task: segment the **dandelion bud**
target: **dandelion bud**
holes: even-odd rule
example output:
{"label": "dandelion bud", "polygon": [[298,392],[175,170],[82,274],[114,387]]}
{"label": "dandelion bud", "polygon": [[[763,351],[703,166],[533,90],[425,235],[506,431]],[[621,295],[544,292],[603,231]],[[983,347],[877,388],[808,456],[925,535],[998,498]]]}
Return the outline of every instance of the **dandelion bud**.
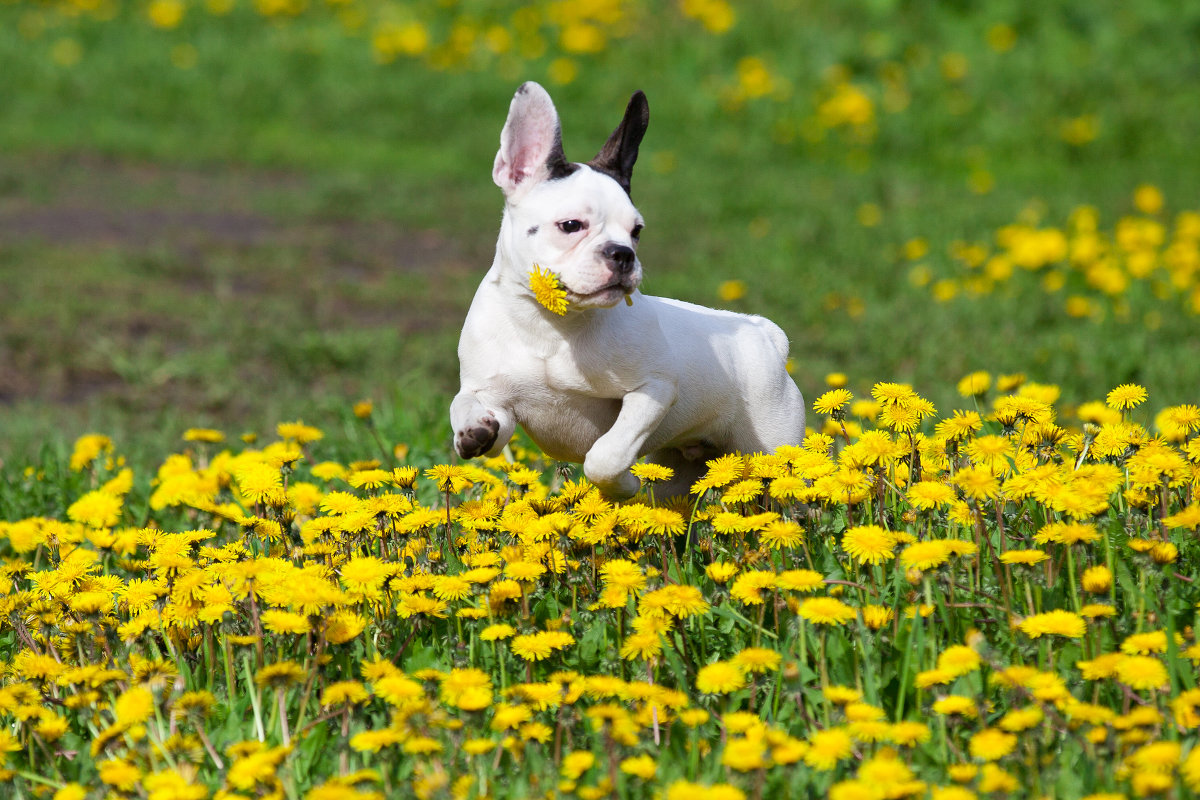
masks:
{"label": "dandelion bud", "polygon": [[1102,594],[1108,592],[1112,584],[1112,572],[1105,566],[1097,566],[1086,569],[1081,576],[1081,585],[1084,591],[1094,594]]}
{"label": "dandelion bud", "polygon": [[921,584],[923,577],[923,572],[917,568],[913,567],[906,570],[905,575],[906,581],[911,585],[915,586]]}

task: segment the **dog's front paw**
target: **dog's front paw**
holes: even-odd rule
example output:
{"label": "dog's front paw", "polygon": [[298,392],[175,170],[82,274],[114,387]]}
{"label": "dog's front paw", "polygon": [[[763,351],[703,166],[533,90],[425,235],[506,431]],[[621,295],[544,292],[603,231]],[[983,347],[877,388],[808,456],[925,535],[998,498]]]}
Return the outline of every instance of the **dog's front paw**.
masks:
{"label": "dog's front paw", "polygon": [[603,495],[612,500],[625,500],[635,496],[640,489],[640,481],[627,467],[614,461],[610,462],[595,448],[585,457],[584,468],[585,476],[600,489]]}
{"label": "dog's front paw", "polygon": [[641,490],[641,483],[639,479],[627,470],[613,481],[607,481],[599,486],[603,495],[612,500],[627,500],[635,496]]}
{"label": "dog's front paw", "polygon": [[496,441],[500,425],[498,420],[489,412],[477,419],[477,424],[455,432],[455,449],[460,457],[467,459],[483,455],[491,450]]}

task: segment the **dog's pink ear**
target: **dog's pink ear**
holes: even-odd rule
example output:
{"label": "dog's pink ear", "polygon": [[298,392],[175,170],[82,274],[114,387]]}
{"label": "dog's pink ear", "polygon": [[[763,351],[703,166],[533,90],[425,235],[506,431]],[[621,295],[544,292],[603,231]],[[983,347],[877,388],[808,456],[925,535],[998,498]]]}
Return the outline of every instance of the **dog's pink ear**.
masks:
{"label": "dog's pink ear", "polygon": [[551,177],[562,177],[574,170],[574,165],[567,163],[562,147],[559,117],[548,93],[537,83],[530,81],[520,86],[513,98],[506,123],[501,134],[501,144],[494,163],[493,179],[508,197],[518,190],[522,192],[539,182]]}
{"label": "dog's pink ear", "polygon": [[649,117],[648,102],[644,93],[639,90],[632,95],[621,123],[613,133],[594,159],[588,162],[589,166],[614,178],[629,195],[632,171],[638,156],[640,144],[648,127]]}

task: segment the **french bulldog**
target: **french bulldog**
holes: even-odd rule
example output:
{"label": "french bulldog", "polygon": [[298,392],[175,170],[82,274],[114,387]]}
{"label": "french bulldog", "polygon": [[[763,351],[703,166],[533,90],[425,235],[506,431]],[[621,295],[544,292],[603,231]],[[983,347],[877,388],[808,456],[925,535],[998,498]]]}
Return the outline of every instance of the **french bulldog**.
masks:
{"label": "french bulldog", "polygon": [[[586,163],[570,163],[564,155],[559,117],[547,91],[531,81],[517,89],[501,134],[492,177],[506,198],[495,257],[469,308],[458,347],[461,387],[450,408],[455,450],[463,458],[500,454],[519,424],[548,457],[583,464],[584,475],[610,499],[627,499],[639,491],[640,481],[629,469],[642,457],[674,469],[674,477],[654,490],[659,497],[685,494],[705,469],[705,461],[722,454],[764,452],[803,441],[806,411],[801,393],[785,368],[790,343],[781,328],[766,319],[639,293],[644,270],[636,252],[644,221],[630,196],[631,175],[649,119],[647,98],[639,90],[629,101],[624,118],[594,159]],[[566,295],[566,312],[561,315],[538,302],[529,279],[535,267],[554,273]]]}

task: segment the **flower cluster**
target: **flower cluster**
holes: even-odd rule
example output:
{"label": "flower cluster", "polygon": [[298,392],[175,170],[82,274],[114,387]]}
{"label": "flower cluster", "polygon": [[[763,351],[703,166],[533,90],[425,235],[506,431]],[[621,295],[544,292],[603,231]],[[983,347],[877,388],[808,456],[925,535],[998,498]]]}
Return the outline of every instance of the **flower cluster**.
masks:
{"label": "flower cluster", "polygon": [[[256,0],[243,6],[234,0],[207,0],[202,4],[179,0],[148,0],[132,4],[98,3],[87,0],[58,0],[50,5],[65,18],[89,17],[102,22],[120,17],[165,32],[188,30],[201,18],[210,21],[249,15],[277,26],[310,24],[321,29],[323,37],[332,34],[367,41],[375,61],[382,65],[411,60],[436,71],[502,69],[519,73],[533,62],[545,62],[551,80],[569,84],[578,74],[582,64],[631,34],[651,10],[629,0],[556,0],[513,5],[501,3],[449,4],[374,3],[355,0],[333,0],[327,3],[309,3],[304,0]],[[736,16],[727,0],[687,0],[673,9],[683,21],[699,23],[690,27],[710,35],[724,34],[735,24]],[[63,38],[52,48],[52,58],[62,66],[75,66],[86,56],[82,43],[75,38]],[[200,55],[195,45],[183,44],[172,50],[171,61],[182,70],[194,67]]]}
{"label": "flower cluster", "polygon": [[[637,465],[645,493],[618,505],[514,441],[515,459],[429,466],[320,460],[322,431],[302,423],[284,423],[266,446],[228,447],[219,431],[191,429],[146,485],[103,436],[81,437],[70,460],[69,502],[0,521],[1,780],[23,794],[48,784],[56,797],[519,797],[538,787],[567,796],[774,796],[828,791],[830,797],[967,797],[1025,789],[1068,796],[1156,796],[1183,785],[1200,792],[1200,703],[1194,569],[1200,520],[1200,408],[1188,405],[1162,409],[1148,428],[1136,420],[1147,393],[1131,383],[1061,419],[1055,387],[977,372],[962,381],[976,408],[942,416],[909,385],[880,382],[865,401],[838,387],[815,400],[822,429],[775,453],[715,458],[685,497],[652,499],[654,485],[672,476],[666,466]],[[29,496],[43,475],[24,473]]]}
{"label": "flower cluster", "polygon": [[1161,190],[1148,184],[1138,187],[1131,200],[1135,211],[1118,219],[1110,230],[1102,226],[1098,210],[1087,206],[1075,208],[1064,226],[1042,226],[1031,212],[996,231],[993,244],[956,242],[949,247],[952,272],[940,278],[927,262],[928,244],[923,240],[912,240],[903,248],[915,265],[910,268],[910,282],[928,289],[938,302],[949,302],[960,296],[985,297],[1009,287],[1025,296],[1030,288],[1060,299],[1060,313],[1073,318],[1133,320],[1152,330],[1163,324],[1164,311],[1180,309],[1191,315],[1200,315],[1200,211],[1184,210],[1169,218]]}

